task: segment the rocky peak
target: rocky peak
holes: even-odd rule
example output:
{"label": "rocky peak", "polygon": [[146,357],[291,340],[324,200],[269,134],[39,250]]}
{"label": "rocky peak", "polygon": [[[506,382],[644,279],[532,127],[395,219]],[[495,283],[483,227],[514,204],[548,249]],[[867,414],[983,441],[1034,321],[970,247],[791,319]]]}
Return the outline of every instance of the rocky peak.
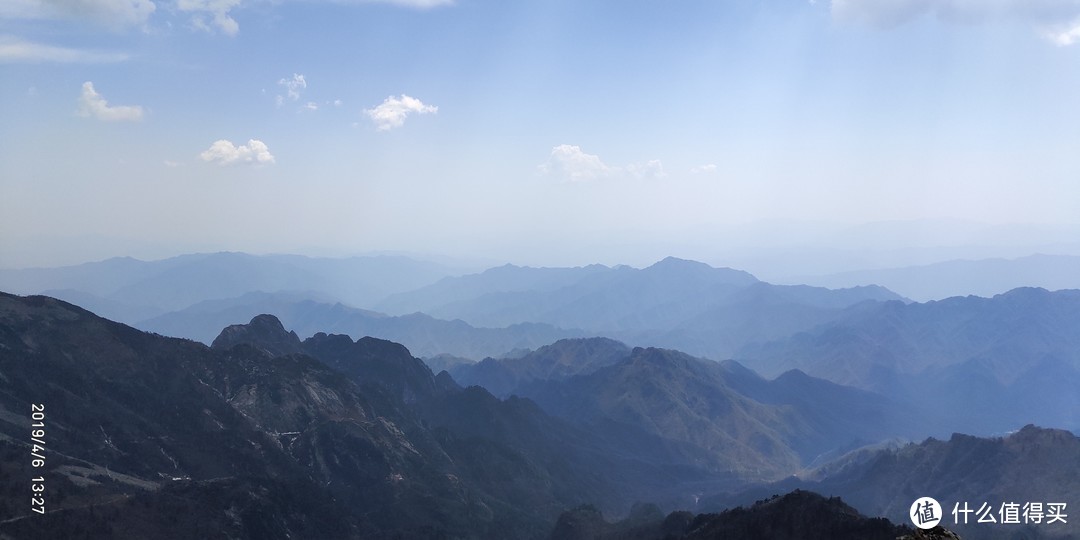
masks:
{"label": "rocky peak", "polygon": [[287,331],[277,317],[267,314],[256,315],[248,324],[237,324],[226,327],[212,343],[211,348],[218,350],[227,350],[238,344],[248,344],[274,357],[292,354],[297,354],[302,352],[301,342],[295,332]]}
{"label": "rocky peak", "polygon": [[353,342],[348,336],[319,334],[304,341],[302,347],[303,351],[351,378],[359,384],[375,384],[385,387],[407,402],[435,394],[437,387],[434,374],[421,360],[414,358],[406,347],[395,342],[369,337],[365,337]]}

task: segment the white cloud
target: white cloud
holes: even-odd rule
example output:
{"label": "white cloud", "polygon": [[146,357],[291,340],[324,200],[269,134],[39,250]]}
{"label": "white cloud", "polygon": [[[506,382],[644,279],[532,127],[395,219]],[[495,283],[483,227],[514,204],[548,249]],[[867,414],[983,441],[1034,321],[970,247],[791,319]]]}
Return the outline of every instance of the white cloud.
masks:
{"label": "white cloud", "polygon": [[0,63],[11,63],[22,62],[29,63],[46,62],[69,63],[108,63],[125,61],[130,57],[125,54],[82,50],[29,42],[13,36],[0,36]]}
{"label": "white cloud", "polygon": [[107,101],[95,91],[92,82],[88,81],[82,84],[82,92],[78,100],[79,108],[77,112],[80,116],[96,118],[105,121],[140,121],[143,116],[143,110],[141,106],[109,106]]}
{"label": "white cloud", "polygon": [[1080,0],[832,0],[831,11],[834,20],[847,23],[864,24],[881,28],[895,27],[922,16],[933,16],[944,22],[951,23],[976,24],[988,21],[1013,21],[1032,25],[1053,43],[1064,46],[1080,41]]}
{"label": "white cloud", "polygon": [[[16,0],[0,10],[0,15],[21,18],[68,18],[83,21],[89,21],[114,27],[139,26],[144,25],[157,8],[152,0]],[[2,4],[8,4],[6,0]]]}
{"label": "white cloud", "polygon": [[[239,31],[239,25],[230,12],[244,4],[247,0],[0,0],[0,19],[51,19],[64,18],[82,22],[90,22],[116,28],[136,26],[146,28],[151,16],[158,12],[158,4],[167,6],[167,16],[174,10],[190,15],[190,24],[195,29],[208,32],[218,32],[234,37]],[[367,4],[378,3],[421,10],[453,5],[456,0],[315,0],[325,2],[349,4]],[[165,24],[171,26],[171,22],[166,20]]]}
{"label": "white cloud", "polygon": [[303,104],[302,110],[317,111],[319,107],[317,103],[313,102],[307,102],[304,106]]}
{"label": "white cloud", "polygon": [[215,163],[221,166],[237,164],[250,164],[259,165],[275,163],[275,158],[270,152],[266,144],[256,139],[250,139],[247,144],[238,146],[227,140],[219,140],[215,142],[206,150],[199,154],[199,158],[208,163]]}
{"label": "white cloud", "polygon": [[616,169],[607,165],[596,155],[584,153],[579,146],[563,144],[552,148],[548,161],[537,168],[541,174],[563,177],[571,181],[578,181],[589,180],[607,176],[613,173]]}
{"label": "white cloud", "polygon": [[586,153],[577,145],[562,144],[552,148],[551,154],[546,162],[538,166],[538,173],[563,178],[570,181],[584,181],[613,176],[628,176],[636,178],[662,178],[667,176],[660,160],[650,160],[644,163],[633,163],[624,167],[612,166],[603,162],[599,156]]}
{"label": "white cloud", "polygon": [[1043,33],[1046,38],[1055,44],[1061,46],[1068,46],[1080,41],[1080,18],[1070,24],[1057,26],[1049,26],[1043,29]]}
{"label": "white cloud", "polygon": [[628,174],[636,178],[662,178],[667,176],[663,169],[662,164],[660,160],[655,159],[642,163],[635,163],[628,165],[625,169]]}
{"label": "white cloud", "polygon": [[280,79],[277,84],[285,88],[288,98],[294,101],[299,100],[301,90],[306,89],[307,85],[304,75],[294,73],[292,77],[288,79],[284,78]]}
{"label": "white cloud", "polygon": [[371,109],[366,109],[362,111],[375,123],[377,130],[383,131],[402,126],[407,116],[411,114],[435,114],[438,110],[437,106],[426,105],[420,100],[401,93],[400,97],[389,96],[379,105]]}
{"label": "white cloud", "polygon": [[690,171],[693,174],[713,174],[717,172],[719,166],[711,163],[709,164],[702,165],[691,168]]}
{"label": "white cloud", "polygon": [[442,6],[449,6],[454,4],[456,0],[351,0],[342,0],[347,3],[379,3],[390,4],[403,7],[422,9],[427,9]]}
{"label": "white cloud", "polygon": [[229,13],[232,9],[240,5],[241,0],[177,0],[177,8],[183,12],[193,13],[192,20],[192,25],[197,29],[212,33],[215,28],[222,33],[229,36],[235,36],[239,30],[239,24]]}
{"label": "white cloud", "polygon": [[163,163],[166,167],[171,168],[176,168],[182,165],[178,162],[170,160],[164,160]]}

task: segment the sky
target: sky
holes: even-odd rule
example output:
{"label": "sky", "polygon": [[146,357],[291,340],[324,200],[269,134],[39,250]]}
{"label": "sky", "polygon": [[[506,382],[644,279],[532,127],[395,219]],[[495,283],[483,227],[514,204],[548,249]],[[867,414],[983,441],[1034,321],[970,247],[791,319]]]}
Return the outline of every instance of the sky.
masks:
{"label": "sky", "polygon": [[0,0],[0,268],[69,264],[115,256],[158,258],[195,251],[287,252],[334,256],[376,252],[403,252],[526,264],[641,264],[670,255],[745,266],[792,264],[792,253],[812,252],[839,270],[970,256],[1080,250],[1080,0],[728,0],[724,1],[570,0]]}

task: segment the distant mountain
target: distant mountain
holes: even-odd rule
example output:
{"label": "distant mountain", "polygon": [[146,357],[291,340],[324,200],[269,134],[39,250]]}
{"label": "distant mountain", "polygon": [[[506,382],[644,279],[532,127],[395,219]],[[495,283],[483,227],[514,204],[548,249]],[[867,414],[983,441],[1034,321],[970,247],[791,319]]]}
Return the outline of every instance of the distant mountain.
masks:
{"label": "distant mountain", "polygon": [[522,267],[509,264],[492,268],[480,273],[442,278],[437,282],[412,291],[395,294],[377,304],[376,309],[395,314],[407,314],[417,312],[431,313],[437,307],[458,302],[468,301],[488,294],[539,291],[553,291],[575,283],[582,279],[595,274],[609,273],[612,269],[602,265],[568,268],[538,268]]}
{"label": "distant mountain", "polygon": [[1038,287],[1050,290],[1071,289],[1080,289],[1080,256],[1037,254],[1013,259],[994,258],[990,259],[948,261],[925,265],[895,268],[853,271],[821,276],[803,277],[800,281],[826,287],[848,287],[874,284],[883,286],[914,300],[922,302],[957,296],[971,295],[989,297],[1020,287]]}
{"label": "distant mountain", "polygon": [[647,343],[658,347],[673,348],[716,360],[729,359],[742,346],[783,338],[827,322],[840,314],[843,308],[859,304],[902,300],[897,295],[879,287],[867,287],[833,290],[804,286],[781,286],[760,282],[745,287],[664,331],[645,329],[612,333],[613,336],[631,343]]}
{"label": "distant mountain", "polygon": [[[632,313],[640,317],[652,313],[663,316],[657,309],[670,309],[680,302],[717,293],[723,293],[758,281],[745,272],[728,269],[714,269],[704,264],[669,257],[645,269],[640,270],[624,266],[612,268],[592,266],[580,269],[543,269],[503,267],[477,275],[445,280],[436,285],[407,295],[424,312],[436,317],[448,319],[458,318],[482,326],[503,326],[523,322],[545,322],[563,327],[615,330],[623,326],[619,320]],[[510,288],[501,286],[508,278],[505,274],[522,274],[515,277],[516,287]],[[448,295],[447,289],[455,290],[456,301],[443,302]],[[550,277],[538,284],[537,274]],[[460,281],[466,281],[470,286],[464,289],[458,286]],[[384,304],[400,299],[400,295],[389,298]]]}
{"label": "distant mountain", "polygon": [[257,292],[230,299],[205,301],[185,309],[134,323],[141,329],[169,336],[182,337],[210,343],[223,326],[244,323],[259,314],[274,314],[289,328],[303,336],[310,336],[318,332],[339,333],[357,336],[372,336],[401,343],[420,357],[447,354],[473,359],[498,356],[516,349],[533,349],[563,338],[585,336],[585,331],[559,329],[545,324],[519,324],[504,328],[476,328],[462,321],[444,321],[419,313],[394,317],[375,312],[348,307],[342,304],[314,301],[293,293],[268,293]]}
{"label": "distant mountain", "polygon": [[[718,360],[725,359],[746,344],[783,338],[828,321],[846,307],[866,301],[903,300],[895,294],[877,285],[838,290],[801,286],[779,286],[761,282],[746,272],[670,257],[644,269],[595,265],[573,268],[531,268],[508,265],[458,277],[451,268],[401,257],[356,257],[348,259],[322,259],[283,255],[255,256],[239,253],[185,255],[152,263],[122,258],[64,268],[0,271],[0,286],[24,294],[49,294],[89,308],[108,317],[158,333],[210,342],[222,326],[244,322],[261,313],[273,313],[302,336],[322,331],[376,336],[404,343],[421,357],[449,354],[476,360],[518,349],[530,350],[563,338],[605,336],[635,345],[671,348]],[[358,308],[374,306],[397,317]]]}
{"label": "distant mountain", "polygon": [[1080,470],[1074,465],[1080,461],[1080,438],[1066,431],[1040,428],[1029,425],[1005,437],[981,438],[957,434],[946,440],[929,439],[921,443],[858,453],[822,468],[802,479],[788,479],[780,483],[749,490],[737,496],[722,496],[701,501],[704,508],[722,508],[745,503],[767,493],[800,488],[843,497],[861,512],[904,522],[912,501],[923,496],[935,497],[947,514],[941,523],[965,537],[995,539],[1018,538],[1076,538],[1080,533],[1080,522],[1067,517],[1065,524],[979,524],[972,513],[968,524],[956,523],[952,511],[957,504],[967,503],[971,510],[978,510],[983,503],[993,507],[992,514],[999,522],[1002,504],[1065,502],[1067,514],[1080,496]]}
{"label": "distant mountain", "polygon": [[316,298],[332,299],[356,306],[372,305],[389,295],[418,288],[455,273],[453,269],[437,264],[396,256],[357,257],[337,259],[282,255],[255,256],[242,253],[223,253],[185,255],[157,261],[141,261],[129,258],[117,258],[74,266],[42,269],[0,270],[0,289],[21,294],[40,294],[48,292],[101,310],[102,314],[129,323],[184,308],[205,300],[232,298],[250,292],[300,291]]}
{"label": "distant mountain", "polygon": [[719,364],[670,350],[636,348],[616,363],[580,375],[539,380],[519,386],[514,393],[533,399],[548,412],[613,437],[640,431],[688,448],[687,456],[695,456],[700,466],[746,478],[773,478],[790,474],[825,454],[841,451],[893,436],[911,434],[917,428],[901,414],[901,404],[875,394],[841,386],[794,372],[769,382],[733,361]]}
{"label": "distant mountain", "polygon": [[674,512],[664,517],[656,507],[640,506],[626,519],[617,523],[608,523],[595,508],[585,506],[562,514],[551,536],[551,540],[696,540],[737,538],[741,540],[830,540],[847,538],[865,540],[895,540],[915,533],[908,525],[895,525],[884,518],[867,518],[838,498],[827,498],[812,492],[796,490],[788,494],[759,501],[746,508],[740,507],[714,514],[700,514],[696,516],[686,511]]}
{"label": "distant mountain", "polygon": [[1073,429],[1080,428],[1080,366],[1080,291],[1057,291],[1023,288],[990,298],[958,297],[919,304],[892,302],[855,305],[831,322],[782,340],[743,347],[735,356],[745,364],[768,376],[792,369],[800,369],[813,376],[884,393],[924,406],[933,418],[983,434],[997,433],[1030,422]]}
{"label": "distant mountain", "polygon": [[778,286],[764,283],[745,272],[670,257],[642,270],[623,266],[612,268],[594,266],[574,269],[546,269],[502,267],[479,274],[445,279],[429,287],[388,298],[379,307],[393,313],[404,306],[443,319],[460,319],[476,326],[500,327],[527,322],[549,324],[556,327],[578,329],[588,334],[603,335],[632,344],[673,348],[716,359],[728,358],[739,346],[756,341],[778,339],[828,320],[841,309],[864,301],[901,300],[899,296],[875,286],[836,291],[804,286]]}
{"label": "distant mountain", "polygon": [[630,349],[620,342],[605,338],[581,338],[561,340],[520,357],[499,359],[489,358],[477,363],[453,365],[449,371],[460,384],[482,386],[497,396],[506,397],[522,386],[538,380],[562,380],[575,375],[586,374],[624,359],[629,355]]}
{"label": "distant mountain", "polygon": [[454,366],[474,364],[475,360],[467,358],[456,356],[446,353],[441,353],[436,355],[423,357],[424,362],[431,368],[433,372],[438,373],[442,371],[448,371],[456,368]]}

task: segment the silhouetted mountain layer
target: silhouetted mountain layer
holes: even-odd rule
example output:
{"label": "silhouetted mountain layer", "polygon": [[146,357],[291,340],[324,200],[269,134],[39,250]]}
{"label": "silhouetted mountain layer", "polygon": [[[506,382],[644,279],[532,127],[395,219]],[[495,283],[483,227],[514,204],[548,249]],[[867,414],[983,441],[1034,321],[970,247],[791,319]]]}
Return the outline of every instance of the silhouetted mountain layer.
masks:
{"label": "silhouetted mountain layer", "polygon": [[826,498],[811,492],[796,490],[790,493],[757,502],[747,508],[740,507],[714,514],[700,514],[695,516],[689,512],[674,512],[664,517],[656,507],[640,506],[625,520],[609,524],[594,507],[580,507],[561,516],[551,536],[552,540],[683,540],[728,539],[751,540],[832,540],[836,539],[893,540],[915,532],[910,527],[894,525],[886,519],[865,517],[838,498]]}
{"label": "silhouetted mountain layer", "polygon": [[562,380],[575,375],[586,374],[624,359],[629,355],[630,349],[620,342],[605,338],[582,338],[578,339],[564,339],[518,358],[489,358],[477,363],[460,363],[451,367],[450,374],[461,384],[482,386],[497,396],[503,397],[508,396],[522,386],[538,380]]}
{"label": "silhouetted mountain layer", "polygon": [[[914,423],[904,417],[902,404],[871,393],[841,386],[794,371],[769,382],[735,362],[716,363],[673,351],[658,349],[626,349],[615,341],[597,339],[561,341],[517,360],[489,360],[454,370],[503,390],[533,399],[545,410],[615,440],[633,440],[647,434],[664,440],[698,466],[730,473],[743,478],[774,478],[787,475],[820,458],[889,437],[916,433]],[[577,373],[561,366],[576,366]]]}
{"label": "silhouetted mountain layer", "polygon": [[[52,298],[0,295],[0,516],[0,534],[11,538],[54,537],[185,538],[192,537],[537,538],[547,536],[561,511],[588,503],[609,515],[622,515],[633,501],[652,501],[667,509],[692,507],[701,495],[733,493],[748,480],[774,480],[853,447],[931,425],[930,411],[792,371],[768,381],[735,361],[717,363],[662,349],[628,348],[608,339],[568,340],[532,352],[487,362],[508,365],[495,380],[519,395],[502,401],[480,387],[461,388],[447,372],[436,375],[402,345],[380,339],[318,333],[304,341],[268,314],[222,330],[212,346],[140,332]],[[1027,428],[1007,438],[986,440],[958,436],[947,442],[859,451],[818,470],[812,480],[791,479],[762,488],[770,494],[802,486],[844,497],[866,514],[894,516],[918,496],[987,498],[1022,497],[1048,502],[1075,500],[1080,443],[1067,432]],[[30,403],[46,406],[46,515],[35,514],[26,505]],[[630,517],[644,524],[661,514],[642,505]],[[726,495],[705,499],[717,510],[743,498]]]}
{"label": "silhouetted mountain layer", "polygon": [[845,287],[874,284],[886,287],[909,298],[922,302],[969,295],[989,297],[1020,287],[1037,287],[1053,290],[1080,288],[1080,256],[1036,254],[1013,259],[996,258],[992,259],[946,261],[927,265],[846,272],[824,276],[807,277],[799,281],[827,287]]}
{"label": "silhouetted mountain layer", "polygon": [[578,329],[594,335],[603,335],[634,344],[673,348],[716,359],[724,359],[743,344],[784,337],[827,321],[842,308],[864,301],[896,300],[900,297],[880,287],[865,287],[835,291],[805,286],[778,286],[760,282],[748,273],[669,257],[645,269],[594,266],[572,269],[541,269],[506,266],[471,275],[444,279],[431,286],[393,296],[376,307],[394,314],[414,309],[442,319],[460,319],[477,326],[500,327],[528,322],[549,324],[556,327]]}
{"label": "silhouetted mountain layer", "polygon": [[856,305],[833,321],[783,340],[743,347],[735,358],[767,376],[796,368],[814,376],[885,393],[919,405],[932,426],[948,426],[952,430],[963,429],[982,434],[1005,431],[1030,422],[1073,429],[1080,428],[1080,364],[1080,291],[1056,291],[1022,288],[992,298],[960,297],[921,304],[871,303]]}
{"label": "silhouetted mountain layer", "polygon": [[[984,438],[955,434],[947,441],[931,439],[894,448],[856,452],[809,474],[805,479],[792,479],[747,491],[738,496],[724,496],[701,501],[704,508],[722,508],[745,503],[768,493],[800,488],[842,497],[862,512],[904,522],[913,500],[923,496],[934,497],[942,506],[946,514],[942,524],[969,538],[1075,538],[1080,536],[1080,521],[1065,517],[1066,523],[1038,523],[1002,524],[1000,511],[1004,503],[1045,503],[1064,502],[1066,515],[1080,497],[1080,438],[1064,430],[1044,429],[1029,425],[1005,437]],[[968,525],[963,523],[963,514],[959,514],[959,525],[952,514],[953,508],[966,502],[975,512],[986,502],[998,524],[977,523],[977,516],[971,513]]]}
{"label": "silhouetted mountain layer", "polygon": [[476,328],[460,320],[444,321],[419,313],[394,317],[370,311],[351,308],[339,303],[329,303],[299,298],[293,293],[249,293],[236,298],[203,302],[190,307],[136,323],[138,328],[164,335],[187,338],[210,343],[223,326],[244,323],[259,314],[274,314],[287,327],[305,337],[320,332],[365,336],[375,336],[404,344],[414,353],[423,357],[446,354],[475,359],[501,355],[515,349],[534,349],[562,338],[585,336],[585,332],[559,329],[545,324],[524,323],[504,328]]}
{"label": "silhouetted mountain layer", "polygon": [[[509,265],[466,276],[450,277],[452,269],[401,257],[359,257],[348,259],[321,259],[292,256],[254,256],[238,253],[185,255],[152,263],[121,258],[65,268],[0,271],[0,286],[19,293],[50,294],[152,332],[210,342],[222,326],[246,322],[259,313],[272,313],[303,337],[320,331],[376,336],[404,343],[416,354],[426,357],[444,353],[475,359],[496,357],[514,349],[534,349],[562,338],[604,335],[636,345],[671,348],[718,360],[729,358],[736,349],[751,343],[779,339],[833,319],[843,308],[865,301],[901,299],[884,288],[870,286],[841,290],[765,284],[745,272],[670,257],[644,269],[595,265],[577,268],[523,268]],[[346,306],[375,307],[398,317]]]}
{"label": "silhouetted mountain layer", "polygon": [[112,319],[131,324],[160,314],[182,309],[205,300],[232,298],[250,292],[300,291],[312,299],[337,301],[359,306],[370,305],[389,295],[414,289],[455,273],[453,269],[437,264],[396,256],[357,257],[337,259],[282,255],[256,256],[240,253],[223,253],[185,255],[157,261],[142,261],[130,258],[116,258],[69,267],[16,270],[0,270],[0,289],[21,294],[49,294],[84,306]]}

